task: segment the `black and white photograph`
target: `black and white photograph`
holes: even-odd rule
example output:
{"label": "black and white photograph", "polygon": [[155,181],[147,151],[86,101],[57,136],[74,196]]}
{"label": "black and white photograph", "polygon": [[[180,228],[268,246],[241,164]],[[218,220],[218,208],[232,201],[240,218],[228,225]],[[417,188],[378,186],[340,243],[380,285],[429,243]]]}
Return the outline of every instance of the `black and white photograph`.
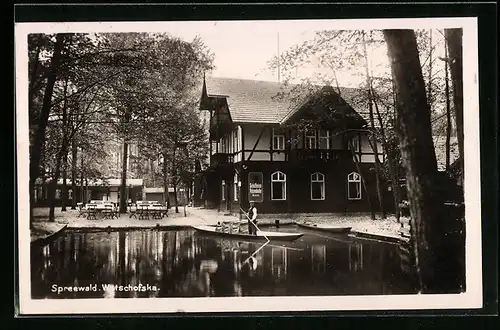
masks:
{"label": "black and white photograph", "polygon": [[19,300],[21,314],[62,314],[299,311],[408,310],[481,308],[482,300],[478,54],[477,19],[470,17],[442,18],[297,20],[230,20],[130,22],[16,23],[15,28],[16,120],[18,199]]}

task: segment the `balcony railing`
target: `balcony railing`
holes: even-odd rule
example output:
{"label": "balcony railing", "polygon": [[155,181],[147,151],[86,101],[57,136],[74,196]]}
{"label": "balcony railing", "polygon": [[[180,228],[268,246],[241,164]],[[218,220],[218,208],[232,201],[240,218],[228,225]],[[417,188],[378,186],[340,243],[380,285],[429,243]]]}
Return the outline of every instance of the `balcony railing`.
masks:
{"label": "balcony railing", "polygon": [[297,149],[289,151],[289,158],[288,156],[289,161],[330,161],[338,159],[343,155],[347,155],[348,151],[346,150],[335,150],[313,149]]}
{"label": "balcony railing", "polygon": [[226,164],[233,163],[233,158],[234,158],[232,154],[220,153],[215,153],[217,154],[212,154],[210,158],[210,165],[212,166],[222,164]]}

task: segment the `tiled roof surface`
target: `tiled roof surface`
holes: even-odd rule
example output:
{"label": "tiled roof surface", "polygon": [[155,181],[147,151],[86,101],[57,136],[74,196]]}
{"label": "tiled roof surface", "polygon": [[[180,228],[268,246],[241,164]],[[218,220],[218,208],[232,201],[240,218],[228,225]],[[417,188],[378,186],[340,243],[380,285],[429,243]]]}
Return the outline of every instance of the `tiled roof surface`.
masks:
{"label": "tiled roof surface", "polygon": [[280,91],[280,86],[278,83],[230,78],[223,78],[207,77],[206,80],[207,91],[208,95],[218,95],[227,96],[227,101],[230,111],[231,117],[234,122],[276,123],[288,112],[289,107],[289,103],[274,98]]}
{"label": "tiled roof surface", "polygon": [[[294,105],[300,104],[300,95],[294,92],[293,100],[290,98],[280,99],[276,97],[281,91],[280,83],[274,82],[229,78],[211,77],[206,77],[206,84],[208,95],[226,96],[232,120],[236,122],[271,123],[278,123],[284,118],[297,110]],[[368,120],[368,109],[366,103],[363,103],[362,90],[351,88],[340,87],[340,96],[348,103],[366,120]],[[304,100],[306,97],[308,92],[304,91]],[[288,89],[292,89],[295,85],[291,85]],[[334,88],[336,92],[339,90]]]}

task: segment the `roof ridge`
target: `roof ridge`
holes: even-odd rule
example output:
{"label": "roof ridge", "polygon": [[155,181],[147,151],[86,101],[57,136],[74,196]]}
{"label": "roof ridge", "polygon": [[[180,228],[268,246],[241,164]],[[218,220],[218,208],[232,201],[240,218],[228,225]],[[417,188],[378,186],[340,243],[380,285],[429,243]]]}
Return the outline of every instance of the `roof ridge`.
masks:
{"label": "roof ridge", "polygon": [[[296,86],[300,86],[302,84],[300,83],[286,83],[274,81],[243,78],[215,76],[208,76],[205,78],[212,79],[219,79],[236,80],[240,80],[258,83],[266,83],[280,85]],[[360,88],[344,86],[322,85],[318,84],[313,84],[311,85],[323,88],[321,87],[332,87],[333,89],[337,89],[337,87],[342,88],[340,89],[358,90],[362,90],[362,88]]]}
{"label": "roof ridge", "polygon": [[225,79],[238,80],[242,80],[246,81],[255,82],[257,83],[260,82],[274,84],[282,84],[282,83],[275,81],[261,80],[245,78],[228,77],[214,76],[207,76],[208,79]]}

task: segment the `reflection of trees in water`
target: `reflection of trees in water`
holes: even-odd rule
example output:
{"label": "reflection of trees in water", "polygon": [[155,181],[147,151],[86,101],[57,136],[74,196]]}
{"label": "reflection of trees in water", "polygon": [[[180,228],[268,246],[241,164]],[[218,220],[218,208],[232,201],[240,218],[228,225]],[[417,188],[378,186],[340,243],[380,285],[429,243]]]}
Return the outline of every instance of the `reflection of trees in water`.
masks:
{"label": "reflection of trees in water", "polygon": [[[243,287],[240,281],[242,276],[249,276],[249,271],[243,264],[243,260],[249,256],[258,249],[259,245],[231,240],[212,239],[201,236],[190,236],[185,238],[183,243],[175,242],[179,237],[172,236],[169,245],[172,249],[166,248],[164,262],[166,270],[170,260],[174,261],[174,266],[170,272],[165,272],[163,283],[170,295],[181,296],[243,296]],[[257,272],[262,272],[263,251],[255,255],[255,259],[260,265],[254,275],[258,276]]]}
{"label": "reflection of trees in water", "polygon": [[162,296],[168,295],[173,296],[189,296],[194,292],[199,292],[195,281],[191,280],[197,277],[196,261],[195,258],[199,249],[196,242],[193,238],[192,232],[188,232],[166,231],[163,238],[164,246],[162,253],[162,266],[163,272],[161,280]]}
{"label": "reflection of trees in water", "polygon": [[346,282],[348,293],[369,294],[414,293],[414,288],[410,278],[401,271],[400,265],[401,265],[398,253],[398,245],[394,244],[383,244],[376,242],[363,242],[361,243],[351,244],[349,250],[349,268],[351,279]]}
{"label": "reflection of trees in water", "polygon": [[[315,244],[311,241],[304,245],[280,246],[270,243],[262,248],[262,243],[210,238],[195,234],[191,231],[170,231],[148,230],[147,231],[99,232],[88,233],[70,232],[44,247],[32,250],[32,286],[35,297],[50,296],[50,284],[55,283],[62,285],[81,285],[103,283],[127,285],[147,284],[160,286],[159,296],[232,296],[268,294],[317,294],[368,293],[380,294],[405,290],[404,277],[397,247],[385,244],[358,242]],[[110,297],[136,297],[155,296],[153,292],[133,292],[107,292]],[[79,292],[77,297],[98,296],[103,292],[91,293]],[[251,255],[256,267],[251,267],[248,261]]]}
{"label": "reflection of trees in water", "polygon": [[[36,297],[54,296],[55,294],[50,292],[51,285],[56,284],[60,286],[85,286],[91,284],[100,284],[103,279],[109,278],[103,270],[108,262],[108,254],[109,246],[106,242],[108,234],[104,233],[100,235],[92,232],[92,240],[85,233],[69,231],[55,240],[50,242],[46,246],[32,249],[32,261],[31,265],[32,269],[33,291]],[[95,292],[89,291],[76,293],[70,292],[66,292],[60,295],[60,297],[93,297],[100,296],[101,292]]]}

